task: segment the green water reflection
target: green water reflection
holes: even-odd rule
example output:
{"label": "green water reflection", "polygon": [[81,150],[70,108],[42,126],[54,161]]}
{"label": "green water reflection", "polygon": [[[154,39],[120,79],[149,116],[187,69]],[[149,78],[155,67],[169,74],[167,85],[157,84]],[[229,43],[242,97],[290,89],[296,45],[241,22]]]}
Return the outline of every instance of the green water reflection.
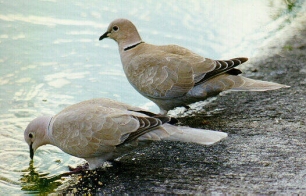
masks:
{"label": "green water reflection", "polygon": [[[23,132],[28,122],[41,114],[54,114],[68,105],[91,98],[106,97],[134,105],[157,111],[156,106],[140,95],[133,89],[126,79],[123,72],[116,43],[111,40],[100,43],[97,38],[104,32],[109,22],[118,17],[124,17],[133,21],[137,26],[144,40],[154,44],[177,44],[188,48],[199,54],[212,58],[231,58],[235,56],[252,56],[271,38],[280,30],[293,21],[301,12],[305,12],[305,0],[241,1],[232,0],[220,1],[177,1],[173,0],[163,1],[106,1],[102,0],[86,1],[31,1],[13,0],[15,1],[1,1],[0,12],[0,155],[3,164],[0,168],[0,188],[2,195],[35,194],[45,194],[53,192],[68,180],[61,175],[67,172],[66,164],[76,163],[70,156],[61,154],[52,147],[45,147],[40,149],[41,154],[37,155],[36,162],[31,161],[28,167],[20,172],[21,165],[28,162],[28,149],[23,139]],[[55,160],[62,156],[58,165]],[[114,180],[119,173],[113,174]]]}
{"label": "green water reflection", "polygon": [[55,176],[49,176],[49,173],[40,173],[35,170],[34,163],[33,161],[30,161],[29,166],[29,168],[21,172],[25,173],[22,175],[20,180],[21,182],[22,191],[24,191],[29,194],[35,194],[40,193],[40,194],[53,192],[55,189],[63,183],[61,175]]}

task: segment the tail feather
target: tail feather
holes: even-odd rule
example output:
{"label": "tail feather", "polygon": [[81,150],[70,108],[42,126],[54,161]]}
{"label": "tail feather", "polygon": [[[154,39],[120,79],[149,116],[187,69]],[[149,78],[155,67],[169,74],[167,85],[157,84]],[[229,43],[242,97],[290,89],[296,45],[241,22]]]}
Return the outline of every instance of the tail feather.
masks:
{"label": "tail feather", "polygon": [[275,90],[281,88],[289,88],[290,86],[280,84],[272,82],[263,81],[259,80],[256,80],[240,76],[234,76],[236,77],[240,77],[240,82],[236,83],[235,84],[230,90],[235,91],[262,91]]}
{"label": "tail feather", "polygon": [[288,88],[289,86],[276,83],[252,79],[241,76],[225,74],[216,77],[202,84],[195,86],[188,94],[189,97],[191,97],[199,99],[205,99],[208,97],[214,96],[220,93],[220,92],[229,90],[232,91],[262,91],[275,90],[281,88]]}
{"label": "tail feather", "polygon": [[214,131],[210,130],[199,129],[182,126],[175,127],[180,130],[180,132],[176,132],[172,135],[169,135],[171,136],[164,139],[166,140],[175,141],[188,142],[195,143],[203,145],[211,145],[227,137],[227,133],[218,131]]}
{"label": "tail feather", "polygon": [[184,126],[176,126],[169,124],[164,124],[163,126],[159,127],[159,128],[145,134],[138,138],[140,140],[164,140],[175,141],[188,142],[195,143],[203,145],[210,145],[215,143],[221,140],[222,139],[227,137],[227,133],[216,131],[200,129],[192,128]]}

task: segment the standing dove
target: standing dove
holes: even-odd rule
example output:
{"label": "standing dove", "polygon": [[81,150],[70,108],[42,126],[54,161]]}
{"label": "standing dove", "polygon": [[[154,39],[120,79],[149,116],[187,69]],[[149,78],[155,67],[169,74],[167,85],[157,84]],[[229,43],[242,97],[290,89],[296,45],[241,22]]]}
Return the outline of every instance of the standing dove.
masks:
{"label": "standing dove", "polygon": [[214,60],[200,56],[185,48],[175,45],[163,45],[159,46],[150,44],[143,42],[136,28],[132,22],[126,19],[115,19],[109,26],[107,30],[99,39],[110,38],[114,40],[118,43],[120,56],[124,71],[129,81],[138,92],[158,105],[160,109],[160,114],[167,114],[168,111],[176,107],[183,106],[199,101],[203,101],[209,97],[218,95],[220,92],[228,90],[239,91],[265,91],[288,87],[288,86],[270,82],[255,80],[239,76],[238,75],[242,72],[235,67],[249,60],[244,57],[227,60]]}
{"label": "standing dove", "polygon": [[102,165],[105,161],[114,159],[119,157],[137,147],[137,145],[142,146],[146,144],[150,141],[167,140],[198,143],[204,145],[210,145],[228,136],[223,132],[199,129],[169,124],[171,117],[163,116],[159,116],[155,114],[137,107],[133,107],[116,101],[102,98],[84,101],[70,106],[54,116],[45,116],[39,117],[30,122],[24,133],[24,137],[30,148],[30,158],[33,159],[35,150],[42,145],[49,144],[56,146],[68,154],[78,157],[83,158],[88,161],[90,169],[94,169]]}

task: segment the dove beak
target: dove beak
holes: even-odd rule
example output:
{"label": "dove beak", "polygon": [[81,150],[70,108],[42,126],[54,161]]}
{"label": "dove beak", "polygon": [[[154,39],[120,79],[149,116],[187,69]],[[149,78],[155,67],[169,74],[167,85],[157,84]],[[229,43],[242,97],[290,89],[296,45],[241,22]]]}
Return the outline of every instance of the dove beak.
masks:
{"label": "dove beak", "polygon": [[100,36],[99,41],[103,40],[103,39],[108,37],[109,32],[105,32],[104,34]]}
{"label": "dove beak", "polygon": [[33,161],[34,154],[34,151],[32,145],[33,144],[32,142],[29,146],[30,153],[30,157]]}

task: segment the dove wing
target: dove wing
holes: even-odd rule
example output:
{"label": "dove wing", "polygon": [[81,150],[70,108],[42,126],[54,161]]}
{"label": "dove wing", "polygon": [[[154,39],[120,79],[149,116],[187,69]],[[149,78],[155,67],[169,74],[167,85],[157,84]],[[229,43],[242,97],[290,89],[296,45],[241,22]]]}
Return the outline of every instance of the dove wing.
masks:
{"label": "dove wing", "polygon": [[245,57],[234,58],[229,60],[214,60],[207,58],[205,58],[185,48],[175,45],[167,45],[165,46],[158,46],[161,50],[166,51],[165,52],[180,56],[182,58],[186,61],[188,62],[188,63],[192,68],[194,76],[194,80],[195,86],[219,75],[225,73],[227,73],[231,75],[237,75],[241,73],[241,71],[233,68],[247,61],[249,59]]}
{"label": "dove wing", "polygon": [[193,79],[193,71],[192,69],[185,60],[174,55],[170,54],[166,56],[159,54],[153,55],[149,53],[144,53],[134,57],[126,67],[125,71],[129,81],[138,91],[146,96],[155,98],[170,97],[179,97],[184,95],[192,88],[194,84]]}
{"label": "dove wing", "polygon": [[117,109],[124,110],[140,111],[144,110],[138,107],[129,105],[115,100],[104,98],[94,98],[96,99],[92,99],[84,101],[81,102],[67,107],[63,110],[61,111],[63,112],[77,109],[81,107],[89,107],[95,105],[97,107],[101,106],[104,107]]}
{"label": "dove wing", "polygon": [[111,109],[111,108],[94,105],[85,105],[86,107],[73,108],[73,110],[66,110],[60,113],[53,118],[52,127],[52,135],[55,144],[65,152],[78,157],[89,157],[102,155],[105,153],[113,152],[118,145],[134,140],[153,129],[153,128],[162,124],[164,119],[149,117],[141,113],[134,112],[130,112],[126,110]]}
{"label": "dove wing", "polygon": [[185,59],[183,60],[189,63],[187,64],[192,67],[194,79],[195,84],[196,83],[204,77],[206,73],[211,72],[216,69],[216,61],[213,60],[208,58],[203,57],[183,47],[176,45],[166,45],[164,46],[158,46],[158,48],[165,52],[169,54],[173,54],[179,58]]}
{"label": "dove wing", "polygon": [[226,72],[230,74],[237,75],[241,73],[240,71],[233,68],[247,60],[247,58],[239,58],[221,61],[217,61],[200,56],[185,48],[175,45],[157,46],[144,43],[138,47],[136,52],[130,60],[129,62],[125,63],[124,69],[128,79],[133,86],[141,93],[146,96],[154,98],[175,98],[183,96],[195,86]]}

